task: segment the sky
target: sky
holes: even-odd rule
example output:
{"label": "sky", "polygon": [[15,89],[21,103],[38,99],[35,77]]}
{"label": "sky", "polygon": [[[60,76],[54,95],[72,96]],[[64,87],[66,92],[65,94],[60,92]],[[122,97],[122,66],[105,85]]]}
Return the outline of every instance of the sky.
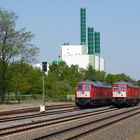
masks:
{"label": "sky", "polygon": [[115,74],[124,73],[134,79],[139,80],[140,78],[140,21],[140,0],[0,0],[0,8],[15,12],[19,19],[16,22],[16,28],[18,29],[26,27],[26,31],[31,31],[35,36],[33,40],[33,44],[40,49],[38,57],[39,62],[46,61],[50,62],[55,59],[57,59],[60,54],[61,46],[64,42],[68,42],[73,45],[80,45],[80,8],[86,8],[86,25],[90,27],[94,27],[94,31],[100,32],[101,51],[101,55],[105,60],[105,72]]}

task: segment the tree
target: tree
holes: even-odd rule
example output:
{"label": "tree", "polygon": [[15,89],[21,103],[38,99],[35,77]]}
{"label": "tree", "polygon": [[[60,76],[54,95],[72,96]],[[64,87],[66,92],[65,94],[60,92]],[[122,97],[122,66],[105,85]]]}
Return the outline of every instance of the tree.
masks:
{"label": "tree", "polygon": [[90,64],[85,72],[85,79],[93,80],[97,80],[104,81],[105,79],[105,72],[103,71],[97,71],[93,68],[92,64],[91,66]]}
{"label": "tree", "polygon": [[85,72],[85,79],[92,80],[96,80],[95,69],[94,70],[93,66],[89,65],[86,71]]}
{"label": "tree", "polygon": [[20,100],[20,98],[19,97],[23,95],[21,94],[29,94],[34,96],[35,98],[35,94],[39,94],[42,93],[41,84],[42,86],[42,71],[38,68],[34,68],[30,65],[25,63],[10,63],[10,65],[8,65],[8,77],[10,77],[10,79],[8,83],[8,95],[10,95],[10,93],[15,94],[17,98],[15,99]]}
{"label": "tree", "polygon": [[140,88],[140,80],[137,80],[137,84]]}
{"label": "tree", "polygon": [[62,98],[62,101],[66,96],[66,94],[73,93],[74,95],[74,88],[76,83],[83,79],[83,75],[79,70],[79,69],[78,65],[71,65],[69,68],[68,65],[64,62],[61,62],[57,63],[52,63],[52,65],[50,65],[49,70],[46,81],[47,93],[48,96],[54,99],[54,98],[58,99]]}
{"label": "tree", "polygon": [[79,65],[71,65],[71,67],[69,67],[69,68],[66,72],[66,78],[65,76],[66,80],[70,81],[69,82],[71,87],[74,89],[75,86],[77,82],[81,81],[82,79],[83,81],[83,75],[78,66]]}
{"label": "tree", "polygon": [[19,29],[21,30],[16,30],[16,22],[17,18],[18,18],[14,12],[5,10],[4,9],[0,9],[0,75],[1,73],[0,80],[0,90],[1,100],[3,104],[5,101],[5,95],[6,95],[9,78],[8,76],[7,78],[8,64],[9,64],[14,61],[30,63],[36,60],[37,59],[35,59],[39,51],[39,49],[35,47],[30,43],[33,37],[33,35],[29,32],[25,31],[25,28]]}
{"label": "tree", "polygon": [[68,69],[68,65],[64,62],[57,62],[59,63],[53,62],[51,66],[50,64],[49,70],[50,69],[49,71],[55,73],[57,78],[57,80],[64,80],[65,78],[65,70]]}
{"label": "tree", "polygon": [[105,79],[107,82],[108,83],[112,85],[115,81],[116,82],[123,80],[124,81],[134,82],[134,80],[133,80],[128,76],[123,73],[119,74],[109,74],[111,73],[107,74]]}

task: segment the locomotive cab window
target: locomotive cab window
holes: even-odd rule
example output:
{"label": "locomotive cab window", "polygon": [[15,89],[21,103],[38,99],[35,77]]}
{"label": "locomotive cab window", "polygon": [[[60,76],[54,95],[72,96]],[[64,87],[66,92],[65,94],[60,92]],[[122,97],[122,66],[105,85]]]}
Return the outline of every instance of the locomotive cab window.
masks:
{"label": "locomotive cab window", "polygon": [[126,90],[126,85],[121,85],[120,88],[120,90]]}
{"label": "locomotive cab window", "polygon": [[82,86],[81,85],[77,85],[79,86],[76,86],[76,90],[82,90]]}
{"label": "locomotive cab window", "polygon": [[119,87],[118,86],[114,86],[113,88],[114,92],[116,89],[117,91]]}
{"label": "locomotive cab window", "polygon": [[85,85],[84,88],[84,90],[90,90],[90,85]]}

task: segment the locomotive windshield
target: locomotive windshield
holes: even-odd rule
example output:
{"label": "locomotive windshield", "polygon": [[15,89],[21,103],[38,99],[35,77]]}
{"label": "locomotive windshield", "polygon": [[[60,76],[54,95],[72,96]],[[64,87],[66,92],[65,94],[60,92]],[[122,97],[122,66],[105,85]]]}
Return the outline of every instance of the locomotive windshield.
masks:
{"label": "locomotive windshield", "polygon": [[84,85],[84,90],[90,90],[90,85]]}
{"label": "locomotive windshield", "polygon": [[77,90],[81,91],[83,87],[83,90],[90,90],[90,85],[77,85],[76,87],[76,91]]}
{"label": "locomotive windshield", "polygon": [[120,90],[126,90],[126,85],[121,85],[120,88]]}
{"label": "locomotive windshield", "polygon": [[116,84],[113,88],[114,91],[119,89],[119,88]]}
{"label": "locomotive windshield", "polygon": [[76,90],[82,90],[82,85],[77,85],[76,88]]}
{"label": "locomotive windshield", "polygon": [[115,85],[113,88],[114,91],[121,90],[126,90],[127,89],[126,85]]}

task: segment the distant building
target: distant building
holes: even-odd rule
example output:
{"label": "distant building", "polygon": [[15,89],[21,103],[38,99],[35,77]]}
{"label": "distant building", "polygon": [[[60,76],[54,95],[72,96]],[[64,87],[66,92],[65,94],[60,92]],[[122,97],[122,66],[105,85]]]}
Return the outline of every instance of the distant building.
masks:
{"label": "distant building", "polygon": [[104,59],[99,56],[95,54],[88,54],[87,51],[89,51],[84,48],[88,48],[87,47],[80,45],[62,45],[61,48],[61,54],[62,60],[63,60],[68,64],[66,65],[71,66],[73,63],[73,65],[77,65],[82,68],[86,69],[90,63],[90,65],[91,65],[97,70],[103,71],[104,69]]}
{"label": "distant building", "polygon": [[[81,8],[80,11],[80,38],[81,36],[80,43],[82,45],[71,45],[68,43],[64,43],[61,47],[61,59],[67,63],[69,67],[70,66],[73,64],[73,65],[77,65],[82,68],[86,69],[89,66],[87,65],[91,65],[97,70],[104,71],[104,60],[100,55],[100,33],[94,31],[94,28],[90,27],[89,26],[87,30],[86,27],[86,10],[85,8]],[[88,31],[86,35],[86,30]],[[85,41],[87,40],[88,42]]]}
{"label": "distant building", "polygon": [[[104,60],[101,56],[100,51],[100,32],[98,32],[94,31],[94,28],[90,27],[86,28],[86,10],[85,8],[81,8],[80,11],[80,45],[72,45],[67,42],[62,45],[61,48],[61,54],[58,59],[53,60],[52,63],[66,62],[68,66],[75,65],[77,65],[82,68],[87,69],[88,66],[91,65],[97,70],[102,71],[104,71]],[[38,65],[36,66],[41,68],[41,65]],[[48,66],[48,71],[49,69],[49,64]]]}

